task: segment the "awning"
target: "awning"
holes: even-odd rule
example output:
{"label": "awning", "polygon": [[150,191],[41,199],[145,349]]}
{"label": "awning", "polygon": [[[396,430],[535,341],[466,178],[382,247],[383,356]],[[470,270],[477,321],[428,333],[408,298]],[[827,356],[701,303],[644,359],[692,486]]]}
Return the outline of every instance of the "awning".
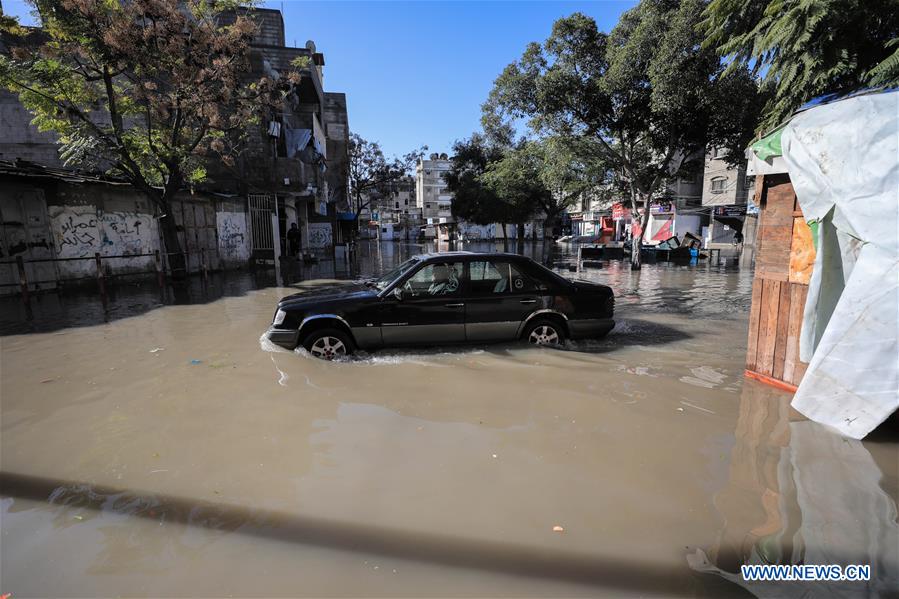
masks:
{"label": "awning", "polygon": [[737,231],[742,232],[744,222],[741,218],[726,216],[713,216],[714,220],[728,226],[733,229]]}

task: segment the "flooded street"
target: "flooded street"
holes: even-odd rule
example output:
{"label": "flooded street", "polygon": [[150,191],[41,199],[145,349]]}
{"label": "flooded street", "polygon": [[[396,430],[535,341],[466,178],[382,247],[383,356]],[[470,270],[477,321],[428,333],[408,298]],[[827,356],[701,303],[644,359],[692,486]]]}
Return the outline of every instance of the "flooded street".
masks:
{"label": "flooded street", "polygon": [[[605,262],[602,268],[570,273],[570,253],[552,261],[559,274],[608,284],[617,294],[616,328],[603,340],[576,342],[563,351],[511,345],[375,352],[332,364],[261,341],[279,298],[336,276],[323,267],[292,287],[262,287],[249,275],[234,275],[191,303],[173,303],[152,291],[121,291],[106,323],[96,301],[41,298],[34,325],[22,324],[12,303],[4,304],[0,357],[1,506],[0,592],[30,596],[532,596],[663,595],[690,596],[820,594],[889,594],[899,585],[899,445],[895,431],[861,442],[844,439],[789,411],[790,395],[743,378],[752,270],[710,266],[649,265],[633,274],[624,262]],[[745,563],[872,564],[871,582],[764,584],[742,583],[738,566]],[[388,244],[362,247],[359,276],[377,275],[421,248]]]}

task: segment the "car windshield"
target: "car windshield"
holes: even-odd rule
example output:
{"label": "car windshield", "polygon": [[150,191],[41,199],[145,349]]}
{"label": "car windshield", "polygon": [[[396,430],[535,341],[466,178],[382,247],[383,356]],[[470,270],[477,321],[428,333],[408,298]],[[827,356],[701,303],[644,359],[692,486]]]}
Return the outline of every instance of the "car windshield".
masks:
{"label": "car windshield", "polygon": [[374,281],[374,285],[380,290],[384,290],[392,283],[407,272],[416,265],[420,260],[416,258],[412,258],[404,262],[378,279]]}

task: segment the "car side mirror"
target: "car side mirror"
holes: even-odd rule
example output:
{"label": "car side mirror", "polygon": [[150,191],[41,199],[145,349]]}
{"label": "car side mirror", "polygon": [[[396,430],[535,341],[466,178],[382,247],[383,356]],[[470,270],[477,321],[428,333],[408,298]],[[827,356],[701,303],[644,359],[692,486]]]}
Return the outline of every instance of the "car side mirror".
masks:
{"label": "car side mirror", "polygon": [[393,289],[392,293],[395,298],[399,301],[402,301],[404,296],[403,290],[398,287]]}

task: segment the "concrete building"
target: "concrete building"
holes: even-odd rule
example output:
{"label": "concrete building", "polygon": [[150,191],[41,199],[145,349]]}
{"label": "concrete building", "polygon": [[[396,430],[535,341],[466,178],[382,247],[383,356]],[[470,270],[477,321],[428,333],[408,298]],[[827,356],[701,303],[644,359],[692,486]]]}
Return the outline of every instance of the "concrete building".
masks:
{"label": "concrete building", "polygon": [[452,212],[452,195],[448,190],[444,176],[451,168],[451,162],[446,154],[431,153],[428,159],[421,158],[416,167],[416,205],[421,211],[426,238],[434,238],[447,239],[451,236],[454,223]]}
{"label": "concrete building", "polygon": [[416,199],[416,179],[411,176],[395,182],[386,190],[372,194],[367,200],[369,204],[359,214],[360,231],[364,237],[371,239],[416,241],[421,234],[422,220],[422,210],[418,207]]}
{"label": "concrete building", "polygon": [[[323,87],[325,59],[311,39],[301,48],[286,46],[283,19],[280,10],[255,8],[239,11],[256,21],[258,31],[251,44],[251,71],[248,81],[265,75],[284,82],[288,90],[280,109],[262,114],[259,124],[248,131],[248,146],[235,170],[228,172],[224,167],[211,174],[216,191],[227,191],[248,197],[253,233],[253,255],[261,259],[270,258],[274,239],[267,232],[271,212],[277,214],[282,242],[291,223],[300,225],[302,250],[312,251],[328,250],[341,241],[336,221],[338,213],[347,209],[348,144],[349,130],[345,94],[325,92]],[[303,76],[298,85],[286,84],[286,75],[295,68],[296,59],[307,59],[309,66],[298,70]],[[238,13],[230,12],[220,16],[223,23],[232,22]]]}
{"label": "concrete building", "polygon": [[691,169],[686,173],[665,182],[665,186],[658,200],[652,202],[647,231],[643,242],[652,245],[660,243],[673,236],[683,240],[684,234],[688,232],[698,237],[702,237],[702,231],[708,220],[702,209],[701,202],[703,190],[703,174],[702,154],[698,153],[690,156]]}
{"label": "concrete building", "polygon": [[710,210],[710,220],[706,236],[706,247],[717,249],[736,249],[737,234],[745,238],[744,225],[746,218],[748,201],[753,191],[755,183],[754,177],[747,176],[745,165],[731,166],[724,159],[723,152],[714,148],[705,155],[704,181],[702,199],[702,205]]}
{"label": "concrete building", "polygon": [[[246,13],[260,26],[251,44],[251,70],[248,81],[265,74],[282,80],[298,56],[310,58],[300,83],[290,87],[279,110],[260,114],[260,122],[248,125],[246,149],[232,169],[221,163],[209,163],[207,181],[181,194],[172,207],[190,272],[246,265],[252,257],[271,261],[279,237],[282,243],[291,222],[301,226],[303,250],[329,252],[340,240],[334,236],[336,215],[347,208],[348,124],[345,95],[323,91],[324,57],[310,41],[302,48],[285,47],[283,18],[278,10],[254,9]],[[0,91],[0,251],[4,260],[26,259],[109,257],[104,263],[112,275],[147,270],[149,255],[161,248],[157,209],[145,196],[121,180],[61,167],[55,135],[38,132],[30,123],[33,117],[12,93]],[[51,276],[61,281],[76,277],[76,268],[97,268],[87,262],[75,260],[55,266],[32,281]],[[0,52],[9,53],[8,38],[0,39]],[[235,20],[235,12],[220,15],[222,23]],[[13,276],[6,267],[0,273],[1,277]],[[272,230],[273,215],[280,230]]]}

